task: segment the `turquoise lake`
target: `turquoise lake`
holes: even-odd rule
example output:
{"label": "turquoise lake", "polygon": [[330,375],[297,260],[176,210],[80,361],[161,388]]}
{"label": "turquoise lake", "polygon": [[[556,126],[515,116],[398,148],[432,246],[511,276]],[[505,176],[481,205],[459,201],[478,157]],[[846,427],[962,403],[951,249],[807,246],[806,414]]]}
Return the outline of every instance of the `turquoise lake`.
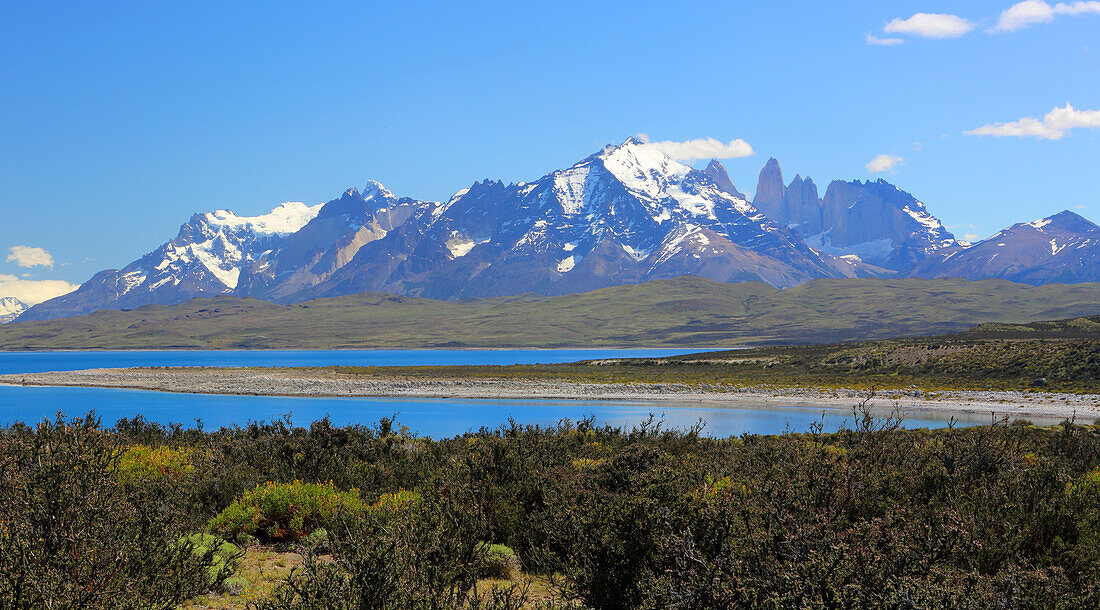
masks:
{"label": "turquoise lake", "polygon": [[[686,428],[703,421],[705,434],[722,437],[746,433],[775,434],[786,430],[805,431],[817,421],[829,432],[852,423],[850,409],[790,408],[765,404],[730,407],[708,403],[541,400],[501,400],[370,398],[308,398],[201,395],[113,389],[0,386],[0,424],[31,423],[55,416],[60,410],[71,417],[93,411],[108,425],[139,415],[162,424],[179,423],[190,428],[200,419],[206,429],[290,416],[296,425],[304,425],[328,415],[336,424],[373,424],[383,417],[393,417],[419,435],[441,438],[483,428],[497,428],[512,419],[522,424],[552,425],[564,419],[594,418],[601,424],[630,427],[653,415],[667,427]],[[0,372],[21,373],[105,367],[146,366],[328,366],[336,364],[370,365],[555,363],[594,358],[662,356],[699,350],[634,349],[626,350],[369,351],[129,352],[0,352]],[[990,423],[990,416],[945,411],[906,413],[904,427],[911,428]]]}

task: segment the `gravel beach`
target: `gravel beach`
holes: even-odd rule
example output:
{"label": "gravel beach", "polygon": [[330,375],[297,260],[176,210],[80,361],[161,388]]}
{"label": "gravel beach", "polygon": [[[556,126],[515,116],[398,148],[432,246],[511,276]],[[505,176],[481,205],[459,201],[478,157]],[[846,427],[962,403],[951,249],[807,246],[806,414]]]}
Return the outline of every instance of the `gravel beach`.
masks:
{"label": "gravel beach", "polygon": [[[599,384],[541,380],[491,379],[444,379],[359,377],[314,370],[209,368],[134,368],[130,369],[102,369],[10,375],[0,375],[0,385],[96,387],[207,394],[318,397],[396,397],[419,398],[665,401],[672,403],[706,403],[710,406],[756,406],[763,405],[849,409],[867,393],[853,390],[825,390],[810,388],[724,388],[710,389],[674,384]],[[1004,391],[957,391],[926,394],[913,390],[881,390],[871,404],[880,409],[896,407],[905,412],[940,410],[1016,417],[1072,418],[1085,423],[1100,419],[1100,395],[1089,395]]]}

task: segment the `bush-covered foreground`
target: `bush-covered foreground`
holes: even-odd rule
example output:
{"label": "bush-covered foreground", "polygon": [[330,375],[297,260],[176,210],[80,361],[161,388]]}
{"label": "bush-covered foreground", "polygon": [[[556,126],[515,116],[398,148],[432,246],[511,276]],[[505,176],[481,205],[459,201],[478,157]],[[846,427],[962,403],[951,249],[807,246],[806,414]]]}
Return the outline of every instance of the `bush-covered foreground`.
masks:
{"label": "bush-covered foreground", "polygon": [[[439,441],[413,437],[385,420],[374,426],[334,427],[324,420],[302,429],[280,422],[206,432],[127,419],[106,430],[92,416],[0,430],[0,608],[172,608],[196,596],[241,588],[239,548],[299,551],[301,562],[275,590],[246,600],[252,608],[734,608],[841,607],[942,608],[1093,608],[1100,604],[1100,428],[1067,423],[1052,430],[1021,424],[903,432],[890,422],[856,417],[850,431],[711,439],[694,430],[669,432],[653,421],[631,430],[595,426],[592,421],[564,422],[550,429],[511,425]],[[535,602],[521,571],[548,582],[553,599]]]}

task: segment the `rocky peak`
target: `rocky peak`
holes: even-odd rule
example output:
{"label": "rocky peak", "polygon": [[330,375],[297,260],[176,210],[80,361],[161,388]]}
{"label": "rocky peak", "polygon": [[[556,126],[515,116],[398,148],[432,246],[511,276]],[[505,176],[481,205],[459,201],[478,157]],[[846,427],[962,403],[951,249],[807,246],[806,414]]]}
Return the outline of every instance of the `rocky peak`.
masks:
{"label": "rocky peak", "polygon": [[760,172],[756,191],[752,202],[754,206],[766,215],[778,221],[784,218],[786,214],[783,208],[783,202],[786,189],[778,161],[774,158],[770,158]]}
{"label": "rocky peak", "polygon": [[747,196],[738,191],[731,181],[725,168],[717,159],[712,159],[705,169],[703,173],[715,183],[720,190],[736,197],[747,200]]}
{"label": "rocky peak", "polygon": [[362,193],[362,199],[365,201],[376,201],[383,206],[396,199],[394,195],[379,182],[372,180],[368,180]]}

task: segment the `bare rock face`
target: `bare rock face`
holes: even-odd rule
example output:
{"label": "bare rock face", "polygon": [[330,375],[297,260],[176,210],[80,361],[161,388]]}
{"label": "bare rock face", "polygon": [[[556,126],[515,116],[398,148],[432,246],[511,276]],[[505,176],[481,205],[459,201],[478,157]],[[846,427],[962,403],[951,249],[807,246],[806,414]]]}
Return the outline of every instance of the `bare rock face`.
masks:
{"label": "bare rock face", "polygon": [[796,176],[788,186],[784,194],[784,203],[783,207],[786,211],[786,217],[785,226],[796,231],[802,235],[814,235],[822,232],[822,211],[817,188],[812,179],[808,177],[804,179],[799,175]]}
{"label": "bare rock face", "polygon": [[774,158],[770,158],[760,172],[756,191],[754,195],[753,206],[769,217],[785,226],[789,217],[784,198],[786,190],[778,161]]}
{"label": "bare rock face", "polygon": [[823,246],[835,250],[847,250],[860,256],[864,261],[905,273],[925,259],[960,246],[951,233],[929,212],[924,204],[895,186],[881,179],[873,182],[835,181],[830,184],[822,201],[823,234],[819,241]]}
{"label": "bare rock face", "polygon": [[823,199],[819,199],[817,188],[812,179],[798,175],[787,185],[783,186],[781,169],[775,159],[769,159],[761,171],[754,205],[782,226],[798,234],[813,248],[822,253],[864,263],[897,274],[905,274],[924,259],[946,250],[961,247],[939,221],[928,212],[924,204],[888,182],[832,181]]}
{"label": "bare rock face", "polygon": [[749,200],[744,194],[738,191],[731,181],[725,168],[717,159],[712,159],[705,169],[703,173],[715,183],[722,191],[741,199]]}

